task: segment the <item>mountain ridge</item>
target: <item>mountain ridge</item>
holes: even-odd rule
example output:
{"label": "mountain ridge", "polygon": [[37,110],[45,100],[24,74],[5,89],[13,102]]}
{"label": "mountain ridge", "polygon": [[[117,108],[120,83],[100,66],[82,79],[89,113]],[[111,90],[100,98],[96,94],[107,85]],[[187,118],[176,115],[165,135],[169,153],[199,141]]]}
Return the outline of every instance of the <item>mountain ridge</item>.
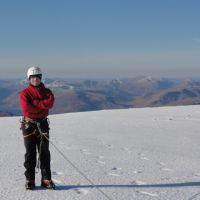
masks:
{"label": "mountain ridge", "polygon": [[[140,77],[106,80],[84,79],[77,80],[69,79],[45,79],[43,80],[46,86],[52,90],[56,99],[54,107],[49,113],[54,114],[73,112],[92,111],[96,110],[111,109],[133,108],[140,107],[172,106],[177,105],[193,105],[200,104],[200,80],[186,79],[181,79],[157,78],[141,76]],[[12,115],[21,115],[19,104],[19,96],[18,98],[19,91],[26,87],[28,83],[27,80],[7,81],[1,81],[0,92],[0,111],[8,113]]]}

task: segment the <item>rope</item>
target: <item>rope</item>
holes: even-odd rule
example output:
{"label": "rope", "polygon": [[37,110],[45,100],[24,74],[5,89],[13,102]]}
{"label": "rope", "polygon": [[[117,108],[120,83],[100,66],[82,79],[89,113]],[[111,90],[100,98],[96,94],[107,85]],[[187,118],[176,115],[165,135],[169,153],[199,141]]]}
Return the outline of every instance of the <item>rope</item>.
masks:
{"label": "rope", "polygon": [[74,168],[75,168],[78,173],[79,171],[79,175],[80,174],[95,188],[104,196],[107,198],[105,199],[112,200],[112,198],[107,195],[107,194],[97,187],[93,181],[91,180],[77,167],[64,155],[61,150],[59,150],[57,146],[50,140],[49,139],[41,130],[39,121],[38,123],[37,121],[37,126],[39,131],[41,135],[45,137],[60,154],[60,156],[61,154],[67,163],[68,163]]}
{"label": "rope", "polygon": [[40,143],[38,151],[38,157],[36,169],[37,169],[36,172],[37,174],[39,172],[40,164],[41,155],[41,151],[43,139],[44,134],[43,134],[41,135],[40,136]]}

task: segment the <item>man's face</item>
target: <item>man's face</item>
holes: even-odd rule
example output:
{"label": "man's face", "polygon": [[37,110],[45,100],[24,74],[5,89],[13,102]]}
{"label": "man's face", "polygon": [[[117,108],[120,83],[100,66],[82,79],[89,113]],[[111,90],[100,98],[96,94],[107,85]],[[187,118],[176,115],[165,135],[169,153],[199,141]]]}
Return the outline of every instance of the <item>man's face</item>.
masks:
{"label": "man's face", "polygon": [[41,77],[37,75],[33,75],[35,76],[31,76],[30,79],[30,83],[34,86],[39,86],[41,82]]}

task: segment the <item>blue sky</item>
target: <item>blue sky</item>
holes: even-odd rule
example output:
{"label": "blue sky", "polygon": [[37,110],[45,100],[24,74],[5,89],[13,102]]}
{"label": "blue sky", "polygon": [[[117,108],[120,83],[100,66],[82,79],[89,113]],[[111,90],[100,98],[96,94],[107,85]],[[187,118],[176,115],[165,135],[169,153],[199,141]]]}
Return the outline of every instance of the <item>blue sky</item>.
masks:
{"label": "blue sky", "polygon": [[144,75],[171,77],[197,77],[200,73],[200,27],[199,23],[200,15],[200,1],[196,0],[83,0],[16,0],[9,0],[0,2],[0,65],[1,69],[0,78],[5,78],[24,77],[28,66],[37,65],[41,67],[46,77],[81,77],[85,78],[98,77],[126,77]]}

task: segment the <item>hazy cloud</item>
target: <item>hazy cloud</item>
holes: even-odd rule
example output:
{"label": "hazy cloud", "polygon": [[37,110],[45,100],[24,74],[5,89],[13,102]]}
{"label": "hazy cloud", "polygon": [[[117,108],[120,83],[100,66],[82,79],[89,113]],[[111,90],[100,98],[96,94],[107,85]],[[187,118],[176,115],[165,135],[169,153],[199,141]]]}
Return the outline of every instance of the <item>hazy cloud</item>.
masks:
{"label": "hazy cloud", "polygon": [[66,55],[41,55],[30,57],[24,57],[24,59],[18,58],[17,57],[10,59],[6,58],[2,58],[0,61],[1,71],[0,78],[12,77],[22,77],[26,76],[26,72],[27,68],[33,65],[39,65],[43,70],[44,76],[53,77],[106,77],[110,76],[110,77],[146,75],[146,74],[154,76],[195,76],[200,73],[200,66],[199,68],[200,58],[198,52],[174,52],[153,52],[149,53],[139,52],[102,52],[90,54]]}

